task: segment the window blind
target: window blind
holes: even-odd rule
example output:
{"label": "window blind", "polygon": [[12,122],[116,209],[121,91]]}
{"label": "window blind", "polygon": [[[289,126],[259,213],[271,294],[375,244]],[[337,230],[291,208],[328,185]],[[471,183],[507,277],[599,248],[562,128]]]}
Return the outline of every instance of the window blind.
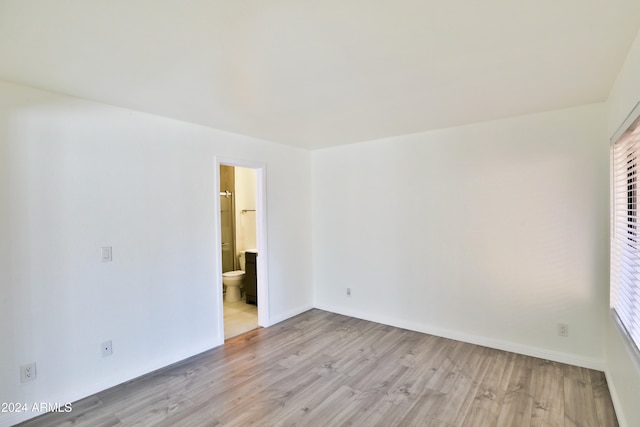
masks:
{"label": "window blind", "polygon": [[640,118],[637,118],[631,125],[612,146],[612,222],[611,245],[611,273],[610,304],[624,330],[635,346],[636,350],[640,349],[640,211],[638,207],[640,192]]}

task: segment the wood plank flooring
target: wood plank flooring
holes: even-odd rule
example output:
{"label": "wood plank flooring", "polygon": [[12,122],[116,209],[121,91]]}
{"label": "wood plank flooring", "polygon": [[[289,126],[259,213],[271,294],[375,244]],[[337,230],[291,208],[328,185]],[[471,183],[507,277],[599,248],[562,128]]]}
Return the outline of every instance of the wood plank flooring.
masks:
{"label": "wood plank flooring", "polygon": [[617,423],[604,375],[600,372],[478,346],[365,321],[314,309],[269,328],[255,330],[227,341],[223,346],[74,403],[71,413],[48,414],[21,424],[25,427],[48,426],[296,426],[405,426],[450,427],[454,426],[611,427]]}

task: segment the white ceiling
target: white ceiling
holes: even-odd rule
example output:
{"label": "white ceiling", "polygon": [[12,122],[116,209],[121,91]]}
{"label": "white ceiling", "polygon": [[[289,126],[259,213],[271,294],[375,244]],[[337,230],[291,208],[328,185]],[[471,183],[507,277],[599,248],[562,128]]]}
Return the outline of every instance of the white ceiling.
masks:
{"label": "white ceiling", "polygon": [[324,147],[596,102],[605,100],[640,24],[640,0],[305,0],[0,0],[0,78],[54,91],[307,148]]}

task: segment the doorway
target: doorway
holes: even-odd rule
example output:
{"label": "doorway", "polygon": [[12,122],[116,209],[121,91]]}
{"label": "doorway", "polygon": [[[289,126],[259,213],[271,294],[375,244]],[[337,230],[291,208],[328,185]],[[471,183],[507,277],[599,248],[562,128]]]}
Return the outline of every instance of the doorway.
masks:
{"label": "doorway", "polygon": [[253,167],[233,162],[217,162],[220,195],[219,200],[220,223],[219,264],[222,275],[219,289],[222,329],[224,340],[241,334],[262,326],[266,326],[261,311],[266,310],[263,303],[266,286],[265,262],[261,262],[265,257],[264,248],[266,248],[264,226],[264,167]]}

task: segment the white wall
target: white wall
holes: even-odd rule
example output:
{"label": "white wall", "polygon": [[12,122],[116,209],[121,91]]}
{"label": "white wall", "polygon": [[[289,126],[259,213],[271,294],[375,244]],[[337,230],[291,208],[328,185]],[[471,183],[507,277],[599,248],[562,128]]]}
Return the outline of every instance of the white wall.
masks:
{"label": "white wall", "polygon": [[[607,317],[608,153],[605,144],[605,116],[602,104],[532,115],[316,151],[312,153],[314,288],[316,306],[345,314],[435,334],[594,368],[603,368],[604,325]],[[557,337],[557,322],[569,323],[570,338]],[[345,288],[350,287],[353,295],[346,296]]]}
{"label": "white wall", "polygon": [[[609,386],[621,426],[640,426],[640,405],[638,405],[638,394],[640,390],[640,368],[631,357],[611,317],[607,321],[606,362],[606,370]],[[608,140],[613,135],[640,99],[640,37],[639,32],[607,101],[608,111]]]}
{"label": "white wall", "polygon": [[[0,402],[62,402],[74,400],[221,344],[217,308],[221,292],[215,288],[215,234],[220,230],[213,200],[216,196],[215,157],[262,162],[266,165],[270,322],[277,321],[312,307],[311,269],[310,152],[146,114],[62,96],[0,82],[0,323]],[[19,365],[36,361],[38,380],[20,385]],[[101,263],[100,246],[113,246],[113,263]],[[7,425],[31,415],[0,414],[0,425]],[[100,343],[111,338],[115,354],[101,358]]]}
{"label": "white wall", "polygon": [[247,249],[253,249],[257,248],[257,239],[256,220],[257,216],[256,207],[257,196],[256,191],[256,173],[255,169],[240,167],[234,168],[235,180],[235,194],[236,192],[235,209],[236,241],[236,254]]}

